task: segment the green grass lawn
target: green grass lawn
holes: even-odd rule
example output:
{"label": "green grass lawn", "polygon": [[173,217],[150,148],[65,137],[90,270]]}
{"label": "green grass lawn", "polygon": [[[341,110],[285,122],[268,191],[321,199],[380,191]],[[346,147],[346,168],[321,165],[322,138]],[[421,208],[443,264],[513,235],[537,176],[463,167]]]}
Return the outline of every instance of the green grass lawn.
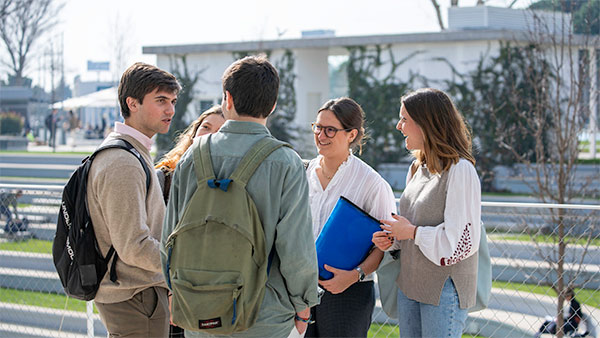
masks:
{"label": "green grass lawn", "polygon": [[382,324],[376,323],[372,323],[368,333],[368,338],[374,338],[395,337],[399,337],[399,331],[398,326],[394,325]]}
{"label": "green grass lawn", "polygon": [[[576,162],[579,164],[600,164],[600,159],[580,159]],[[600,146],[599,148],[596,149],[600,149]]]}
{"label": "green grass lawn", "polygon": [[[65,310],[84,312],[86,311],[86,302],[61,295],[28,291],[24,291],[4,288],[0,288],[0,298],[2,302],[25,305],[42,307]],[[97,312],[94,308],[94,312],[97,313]]]}
{"label": "green grass lawn", "polygon": [[[532,235],[526,234],[499,233],[488,233],[488,237],[491,239],[498,240],[520,241],[527,242],[533,242]],[[538,243],[545,243],[554,244],[558,243],[557,235],[543,235],[535,235],[533,236]],[[573,237],[566,236],[567,244],[583,245],[587,245],[587,238]],[[590,245],[600,246],[600,238],[591,238]]]}
{"label": "green grass lawn", "polygon": [[[394,325],[384,324],[372,323],[367,337],[370,338],[386,338],[399,337],[399,331],[398,326]],[[470,337],[484,338],[480,336],[476,336],[465,334],[462,335],[463,338],[472,338]]]}
{"label": "green grass lawn", "polygon": [[[495,281],[491,284],[495,288],[508,289],[515,290],[532,293],[556,297],[556,293],[551,287],[547,286],[540,286],[531,284],[511,283],[509,282]],[[600,291],[591,289],[585,289],[575,288],[576,299],[580,302],[593,307],[600,308]]]}
{"label": "green grass lawn", "polygon": [[16,241],[0,242],[0,250],[15,251],[51,254],[52,252],[52,241],[48,241],[35,239],[31,239],[23,241]]}

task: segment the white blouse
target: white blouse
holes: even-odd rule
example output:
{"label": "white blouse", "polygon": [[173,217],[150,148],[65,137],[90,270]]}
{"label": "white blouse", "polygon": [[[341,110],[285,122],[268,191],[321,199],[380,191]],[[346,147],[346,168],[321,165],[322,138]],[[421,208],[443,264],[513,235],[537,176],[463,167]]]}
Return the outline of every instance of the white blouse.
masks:
{"label": "white blouse", "polygon": [[[475,254],[479,247],[481,231],[481,191],[479,178],[473,164],[467,160],[461,158],[458,163],[451,166],[448,175],[448,183],[444,216],[444,222],[436,226],[418,227],[415,239],[415,243],[421,251],[430,261],[439,266],[444,265],[453,265]],[[412,177],[410,169],[406,181],[407,186]],[[395,243],[389,250],[397,248]],[[466,224],[472,224],[478,226],[463,226]],[[465,244],[465,240],[472,242]],[[464,249],[469,247],[473,249],[468,250]]]}
{"label": "white blouse", "polygon": [[[377,219],[387,219],[392,220],[391,213],[397,213],[394,194],[389,184],[373,169],[360,159],[350,154],[347,160],[341,164],[334,176],[325,189],[323,189],[315,170],[320,167],[321,155],[310,161],[307,171],[307,176],[309,187],[309,198],[312,216],[314,239],[318,237],[340,196],[345,197]],[[371,276],[364,280],[372,280]]]}

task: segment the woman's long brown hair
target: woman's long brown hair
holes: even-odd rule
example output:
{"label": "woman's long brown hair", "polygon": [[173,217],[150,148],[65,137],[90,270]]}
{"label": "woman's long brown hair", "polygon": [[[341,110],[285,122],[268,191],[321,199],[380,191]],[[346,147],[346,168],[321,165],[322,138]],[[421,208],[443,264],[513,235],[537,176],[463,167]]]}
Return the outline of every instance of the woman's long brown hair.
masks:
{"label": "woman's long brown hair", "polygon": [[458,163],[459,159],[463,158],[475,165],[475,160],[472,154],[472,146],[471,133],[462,115],[457,109],[449,97],[442,91],[431,88],[423,88],[403,96],[401,101],[410,116],[422,130],[424,141],[424,149],[412,151],[419,165],[426,163],[430,173],[441,173],[449,169],[452,164]]}

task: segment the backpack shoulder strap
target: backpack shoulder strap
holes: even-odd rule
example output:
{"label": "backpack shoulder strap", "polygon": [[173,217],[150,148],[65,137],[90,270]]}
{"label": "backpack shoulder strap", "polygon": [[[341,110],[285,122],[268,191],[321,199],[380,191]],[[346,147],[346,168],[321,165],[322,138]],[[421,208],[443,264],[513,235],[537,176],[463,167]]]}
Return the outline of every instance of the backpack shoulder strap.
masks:
{"label": "backpack shoulder strap", "polygon": [[[146,191],[148,191],[150,187],[151,177],[150,169],[142,156],[132,144],[123,139],[115,139],[110,141],[95,150],[93,154],[89,156],[87,163],[88,171],[92,161],[98,153],[106,149],[117,148],[126,150],[135,156],[139,160],[146,175]],[[113,283],[117,281],[116,268],[116,263],[118,256],[114,247],[111,245],[105,259],[106,264],[113,258],[110,268],[110,279]],[[87,170],[85,173],[85,177],[87,177]],[[86,200],[86,209],[87,207],[87,198]]]}
{"label": "backpack shoulder strap", "polygon": [[230,178],[235,182],[244,186],[246,186],[248,182],[258,167],[272,152],[281,147],[286,146],[291,148],[292,147],[288,144],[270,137],[266,137],[256,142],[244,156]]}
{"label": "backpack shoulder strap", "polygon": [[132,154],[138,159],[141,164],[146,175],[146,187],[148,192],[150,187],[151,177],[150,169],[142,156],[138,151],[133,145],[127,141],[123,139],[115,139],[109,141],[94,151],[94,153],[89,157],[89,161],[92,161],[95,156],[100,152],[106,149],[117,148],[126,150]]}
{"label": "backpack shoulder strap", "polygon": [[205,179],[215,179],[214,171],[210,151],[210,140],[212,135],[210,134],[194,139],[194,144],[200,143],[194,149],[194,167],[196,175],[198,181],[201,181]]}

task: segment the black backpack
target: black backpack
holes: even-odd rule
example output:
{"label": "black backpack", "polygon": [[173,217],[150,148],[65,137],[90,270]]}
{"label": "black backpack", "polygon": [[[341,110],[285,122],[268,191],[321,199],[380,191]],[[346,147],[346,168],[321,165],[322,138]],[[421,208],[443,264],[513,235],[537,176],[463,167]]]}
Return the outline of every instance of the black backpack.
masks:
{"label": "black backpack", "polygon": [[63,190],[61,204],[58,216],[57,226],[52,249],[53,261],[66,294],[74,298],[87,301],[94,299],[100,284],[108,269],[108,263],[113,256],[110,274],[110,280],[115,283],[117,279],[115,267],[117,255],[113,246],[111,246],[105,258],[101,253],[95,235],[88,208],[86,195],[88,174],[93,160],[97,154],[103,150],[111,148],[120,148],[128,151],[138,158],[146,174],[146,187],[148,191],[150,184],[150,170],[139,152],[128,142],[122,139],[117,139],[108,142],[99,148],[91,155],[83,159],[82,163],[73,173]]}

